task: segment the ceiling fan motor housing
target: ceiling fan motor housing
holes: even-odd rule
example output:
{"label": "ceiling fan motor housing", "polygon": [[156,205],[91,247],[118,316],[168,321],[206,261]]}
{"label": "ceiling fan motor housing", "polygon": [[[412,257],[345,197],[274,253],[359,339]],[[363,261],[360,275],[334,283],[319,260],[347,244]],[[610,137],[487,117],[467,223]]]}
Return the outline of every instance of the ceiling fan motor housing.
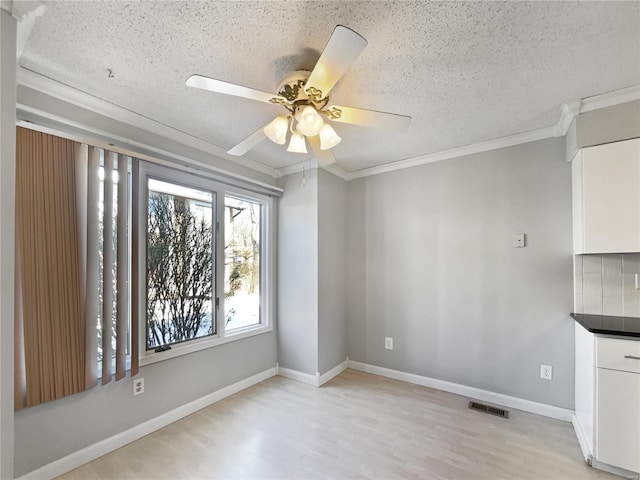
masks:
{"label": "ceiling fan motor housing", "polygon": [[277,90],[279,95],[287,100],[290,105],[308,105],[322,103],[326,104],[328,100],[329,96],[324,97],[319,103],[315,101],[306,94],[304,87],[311,73],[311,72],[304,70],[299,70],[286,75],[281,81]]}

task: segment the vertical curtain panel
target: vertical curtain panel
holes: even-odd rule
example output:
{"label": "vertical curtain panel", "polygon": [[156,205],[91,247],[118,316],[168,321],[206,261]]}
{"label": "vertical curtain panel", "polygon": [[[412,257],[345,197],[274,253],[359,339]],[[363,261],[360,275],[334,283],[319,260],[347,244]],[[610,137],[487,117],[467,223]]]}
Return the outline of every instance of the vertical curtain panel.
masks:
{"label": "vertical curtain panel", "polygon": [[75,142],[18,127],[16,151],[16,215],[17,221],[16,241],[19,258],[17,263],[20,269],[18,273],[21,305],[16,311],[21,317],[18,322],[23,337],[20,341],[24,367],[16,387],[25,387],[25,391],[17,392],[23,402],[16,407],[36,405],[84,390],[85,386],[85,331],[84,306],[81,289],[81,251],[78,235],[78,221],[76,203]]}
{"label": "vertical curtain panel", "polygon": [[83,391],[96,385],[98,377],[98,354],[102,353],[101,384],[112,380],[114,363],[116,381],[125,377],[129,321],[128,196],[128,157],[25,128],[18,128],[16,150],[16,320],[15,409],[33,406]]}
{"label": "vertical curtain panel", "polygon": [[128,284],[129,278],[128,257],[129,241],[128,229],[129,191],[128,160],[125,155],[104,151],[104,185],[102,253],[103,265],[101,328],[102,347],[101,384],[109,383],[114,373],[113,367],[115,358],[115,381],[125,377],[126,367],[126,354],[129,311],[129,293]]}

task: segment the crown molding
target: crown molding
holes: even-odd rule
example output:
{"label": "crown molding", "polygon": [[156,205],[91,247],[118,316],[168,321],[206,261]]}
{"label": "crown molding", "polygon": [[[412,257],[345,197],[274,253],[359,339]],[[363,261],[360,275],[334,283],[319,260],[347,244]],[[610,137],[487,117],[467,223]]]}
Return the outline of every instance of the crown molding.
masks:
{"label": "crown molding", "polygon": [[332,165],[327,165],[320,168],[322,168],[326,171],[346,181],[350,181],[350,174],[335,164],[330,164]]}
{"label": "crown molding", "polygon": [[277,170],[278,176],[284,176],[296,173],[299,173],[307,169],[316,169],[321,168],[330,173],[346,181],[350,180],[350,174],[335,164],[320,166],[316,159],[312,159],[282,168]]}
{"label": "crown molding", "polygon": [[313,159],[311,160],[306,160],[302,162],[278,169],[277,171],[280,177],[286,176],[291,174],[298,173],[302,172],[304,170],[313,169],[317,169],[319,166],[317,160]]}
{"label": "crown molding", "polygon": [[477,143],[461,147],[411,158],[387,164],[346,173],[346,180],[350,180],[425,164],[454,158],[471,154],[480,153],[553,137],[562,137],[566,135],[573,121],[579,114],[640,99],[640,85],[639,85],[561,104],[561,116],[555,126],[540,129]]}
{"label": "crown molding", "polygon": [[16,37],[16,57],[19,62],[30,35],[37,19],[38,18],[44,15],[47,7],[44,5],[38,5],[38,6],[27,12],[18,19]]}
{"label": "crown molding", "polygon": [[[16,120],[18,126],[69,139],[81,143],[90,144],[99,148],[110,150],[151,162],[176,167],[176,164],[198,172],[209,172],[229,179],[238,180],[244,183],[264,188],[266,193],[280,195],[284,190],[274,185],[201,162],[181,155],[174,152],[168,152],[159,148],[116,135],[112,133],[86,126],[38,109],[18,103],[17,110],[25,118]],[[112,141],[117,142],[119,146],[114,148]],[[53,127],[44,125],[45,122],[55,125]],[[99,139],[110,139],[108,143]],[[167,164],[165,159],[170,159],[171,163]]]}
{"label": "crown molding", "polygon": [[561,106],[562,111],[561,116],[554,128],[554,137],[562,137],[566,135],[569,129],[571,124],[580,111],[581,102],[578,100],[573,102],[567,103],[563,103]]}
{"label": "crown molding", "polygon": [[347,181],[360,178],[431,163],[508,147],[554,137],[561,137],[565,136],[571,124],[580,111],[580,100],[568,103],[563,103],[561,107],[562,111],[559,119],[555,126],[530,131],[455,148],[410,158],[378,166],[363,169],[351,172],[347,172],[335,166],[341,173],[334,173]]}
{"label": "crown molding", "polygon": [[[320,168],[316,159],[309,160],[279,169],[272,168],[259,162],[243,157],[229,156],[223,148],[91,95],[19,66],[16,73],[18,85],[30,88],[55,98],[107,117],[199,150],[274,178],[301,172],[307,168]],[[640,99],[640,84],[620,90],[584,98],[580,100],[561,104],[561,116],[556,125],[447,150],[409,158],[381,165],[348,172],[334,164],[320,167],[346,181],[459,157],[517,145],[549,138],[565,136],[571,124],[578,114]],[[129,144],[136,143],[129,140]]]}
{"label": "crown molding", "polygon": [[277,170],[250,159],[228,155],[223,148],[124,108],[24,68],[18,66],[16,74],[17,84],[37,91],[57,99],[95,113],[163,137],[234,163],[261,173],[277,178]]}
{"label": "crown molding", "polygon": [[608,107],[640,99],[640,85],[636,85],[627,88],[593,96],[584,98],[581,101],[579,113],[583,113]]}
{"label": "crown molding", "polygon": [[554,126],[490,140],[448,150],[410,158],[387,164],[363,169],[348,173],[348,180],[379,174],[445,160],[507,147],[554,137],[556,127]]}

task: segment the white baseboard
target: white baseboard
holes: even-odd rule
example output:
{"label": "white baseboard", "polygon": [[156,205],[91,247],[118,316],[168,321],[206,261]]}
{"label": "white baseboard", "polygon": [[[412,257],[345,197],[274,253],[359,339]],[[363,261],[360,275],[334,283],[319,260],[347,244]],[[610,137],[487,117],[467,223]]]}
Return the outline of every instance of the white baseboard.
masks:
{"label": "white baseboard", "polygon": [[640,473],[631,471],[599,462],[593,458],[592,466],[598,469],[621,477],[633,480],[640,480]]}
{"label": "white baseboard", "polygon": [[346,360],[322,375],[318,372],[314,375],[305,373],[295,370],[278,366],[276,367],[277,371],[277,375],[317,387],[320,387],[345,370],[348,366],[348,358]]}
{"label": "white baseboard", "polygon": [[341,373],[348,368],[348,362],[349,362],[348,358],[346,360],[338,365],[327,372],[323,374],[318,377],[319,381],[318,387],[323,385]]}
{"label": "white baseboard", "polygon": [[274,367],[204,396],[136,426],[61,458],[19,477],[17,480],[36,480],[51,479],[98,458],[170,424],[199,410],[230,396],[276,375],[277,371]]}
{"label": "white baseboard", "polygon": [[314,386],[318,386],[318,377],[315,375],[305,373],[295,370],[277,366],[277,375],[297,381],[303,383]]}
{"label": "white baseboard", "polygon": [[[34,480],[51,479],[98,458],[212,404],[274,376],[278,375],[318,387],[335,377],[347,368],[352,368],[358,370],[449,392],[565,421],[572,421],[573,411],[471,387],[349,360],[345,361],[324,374],[313,375],[277,366],[230,385],[136,426],[89,446],[21,476],[16,480]],[[575,429],[582,449],[583,440]]]}
{"label": "white baseboard", "polygon": [[588,439],[585,433],[583,428],[575,414],[573,414],[571,422],[572,424],[577,438],[584,458],[586,463],[590,465],[592,464],[592,458],[593,454],[591,444]]}
{"label": "white baseboard", "polygon": [[436,389],[504,406],[564,421],[571,422],[574,412],[571,410],[523,399],[476,388],[432,378],[349,360],[348,367],[358,370]]}

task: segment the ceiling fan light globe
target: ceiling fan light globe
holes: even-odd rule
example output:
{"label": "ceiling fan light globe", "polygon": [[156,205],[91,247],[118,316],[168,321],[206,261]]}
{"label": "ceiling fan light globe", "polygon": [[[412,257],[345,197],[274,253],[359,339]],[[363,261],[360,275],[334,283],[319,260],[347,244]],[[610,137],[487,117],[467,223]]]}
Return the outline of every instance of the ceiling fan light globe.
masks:
{"label": "ceiling fan light globe", "polygon": [[310,124],[308,125],[315,123],[317,115],[316,111],[312,107],[308,106],[303,110],[302,117],[302,121],[306,124]]}
{"label": "ceiling fan light globe", "polygon": [[332,126],[328,124],[324,124],[319,134],[320,138],[320,146],[321,150],[327,150],[332,148],[341,142],[341,138],[335,131]]}
{"label": "ceiling fan light globe", "polygon": [[297,130],[305,136],[313,136],[318,135],[324,124],[324,123],[321,117],[313,106],[307,105],[297,116],[298,123],[297,124]]}
{"label": "ceiling fan light globe", "polygon": [[287,149],[288,152],[299,153],[307,153],[306,145],[305,143],[305,139],[303,135],[299,133],[293,133],[290,140],[289,145]]}
{"label": "ceiling fan light globe", "polygon": [[280,115],[267,125],[263,130],[265,135],[272,141],[277,144],[282,145],[286,144],[286,136],[288,128],[288,120],[286,116]]}

